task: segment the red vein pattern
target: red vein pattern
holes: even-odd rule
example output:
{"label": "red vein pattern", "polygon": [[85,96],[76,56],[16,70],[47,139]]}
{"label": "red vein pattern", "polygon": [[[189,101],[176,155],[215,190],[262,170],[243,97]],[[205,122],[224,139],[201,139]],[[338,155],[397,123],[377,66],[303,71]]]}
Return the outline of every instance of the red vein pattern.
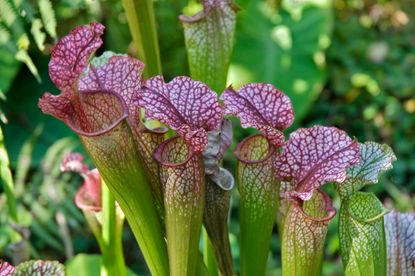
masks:
{"label": "red vein pattern", "polygon": [[[130,121],[130,125],[134,126],[139,123],[139,108],[134,100],[135,95],[140,91],[142,83],[141,82],[141,77],[144,66],[142,62],[136,59],[126,56],[112,55],[105,64],[98,66],[90,65],[87,75],[80,79],[78,86],[80,91],[111,91],[120,95],[128,108]],[[102,56],[94,59],[93,61],[104,57],[109,54],[107,52]]]}
{"label": "red vein pattern", "polygon": [[15,272],[15,267],[7,262],[0,260],[0,276],[8,276],[13,275],[14,270]]}
{"label": "red vein pattern", "polygon": [[262,132],[270,141],[274,146],[280,146],[284,144],[284,136],[281,131],[289,127],[294,122],[294,113],[290,99],[281,91],[270,84],[262,83],[253,83],[245,85],[237,92],[231,87],[226,90],[221,97],[225,104],[225,114],[237,116],[241,120],[241,124],[243,128],[251,127],[256,128]]}
{"label": "red vein pattern", "polygon": [[401,213],[394,211],[385,216],[385,224],[387,248],[387,259],[388,263],[387,265],[388,275],[393,276],[406,276],[415,275],[415,213]]}
{"label": "red vein pattern", "polygon": [[[278,153],[276,149],[265,136],[259,134],[246,138],[238,144],[234,154],[238,158],[236,179],[240,196],[241,240],[241,266],[242,275],[265,275],[266,262],[268,257],[269,249],[269,244],[271,239],[275,216],[279,203],[279,182],[275,175],[273,164]],[[249,260],[256,259],[254,263]]]}
{"label": "red vein pattern", "polygon": [[226,77],[230,62],[232,51],[234,44],[234,36],[236,21],[236,13],[238,9],[232,0],[202,0],[203,10],[190,17],[182,14],[179,18],[183,25],[186,47],[188,55],[189,67],[191,75],[194,79],[205,81],[213,90],[219,93],[226,87]]}
{"label": "red vein pattern", "polygon": [[66,36],[59,40],[52,50],[50,63],[49,64],[49,74],[53,83],[61,90],[71,89],[77,82],[80,75],[87,65],[90,57],[102,44],[101,36],[103,33],[105,28],[102,24],[96,23],[92,23],[85,26],[80,26],[72,30],[69,35]]}
{"label": "red vein pattern", "polygon": [[56,261],[35,260],[31,260],[19,264],[16,268],[12,276],[40,275],[45,275],[64,276],[65,274],[65,267],[60,263]]}
{"label": "red vein pattern", "polygon": [[353,140],[343,131],[333,127],[313,126],[315,127],[300,129],[292,133],[289,140],[284,148],[283,152],[276,160],[275,165],[277,176],[282,180],[291,182],[292,191],[287,194],[305,200],[310,199],[315,189],[328,182],[334,182],[341,183],[345,180],[347,167],[359,163],[360,159],[359,143]]}
{"label": "red vein pattern", "polygon": [[[148,155],[140,153],[142,145],[146,145],[152,141],[145,134],[144,142],[140,143],[139,133],[140,123],[137,119],[139,113],[133,95],[141,84],[141,78],[142,63],[127,57],[117,56],[113,57],[103,56],[92,61],[88,69],[88,58],[101,43],[100,35],[104,31],[100,24],[79,27],[58,43],[56,52],[61,59],[68,59],[60,62],[56,59],[57,66],[52,62],[51,78],[62,78],[55,73],[63,74],[63,83],[56,83],[63,93],[56,96],[46,92],[39,101],[39,106],[43,112],[54,116],[63,121],[75,132],[79,135],[82,142],[90,157],[99,170],[102,177],[124,212],[138,241],[151,272],[158,275],[167,273],[167,254],[162,250],[157,252],[150,249],[155,247],[164,248],[165,244],[159,219],[156,209],[148,177],[152,172],[143,166]],[[65,70],[70,71],[68,75],[64,74]],[[74,68],[68,68],[64,66],[74,66]],[[72,49],[76,47],[83,47],[79,49]]]}
{"label": "red vein pattern", "polygon": [[60,168],[62,172],[74,172],[78,173],[82,176],[84,180],[83,184],[76,194],[75,198],[75,202],[78,208],[84,211],[88,210],[91,211],[101,211],[102,207],[101,188],[101,178],[99,173],[97,169],[89,170],[85,163],[83,161],[83,156],[78,153],[70,153],[65,156],[63,160]]}
{"label": "red vein pattern", "polygon": [[283,275],[298,275],[306,272],[307,275],[321,275],[321,271],[324,249],[324,243],[327,231],[329,221],[335,216],[336,212],[328,195],[318,189],[310,200],[304,202],[302,206],[297,202],[294,202],[289,209],[285,218],[282,243]]}
{"label": "red vein pattern", "polygon": [[164,190],[164,195],[165,217],[170,270],[171,275],[195,275],[198,255],[198,245],[203,216],[205,192],[205,178],[203,166],[203,161],[200,153],[195,153],[185,142],[180,136],[176,136],[163,142],[156,150],[154,154],[155,159],[161,164],[160,176]]}
{"label": "red vein pattern", "polygon": [[145,108],[147,119],[158,120],[168,125],[173,129],[177,131],[192,148],[196,152],[202,152],[205,148],[207,144],[207,131],[216,130],[220,127],[223,116],[223,109],[219,104],[215,93],[206,85],[198,81],[194,81],[188,77],[176,77],[170,82],[166,84],[162,76],[156,76],[146,81],[141,94],[138,100],[140,106]]}
{"label": "red vein pattern", "polygon": [[87,136],[96,136],[107,132],[112,129],[128,116],[128,112],[124,102],[119,95],[109,91],[80,91],[77,97],[69,98],[65,92],[59,95],[55,96],[49,93],[45,93],[39,101],[39,105],[43,113],[49,114],[63,121],[75,132],[80,135]]}
{"label": "red vein pattern", "polygon": [[156,200],[157,207],[161,215],[163,207],[161,186],[159,178],[159,167],[152,157],[155,148],[164,140],[164,135],[167,129],[160,128],[152,130],[146,128],[140,121],[140,109],[135,98],[142,88],[142,73],[144,65],[141,61],[127,56],[115,55],[110,52],[105,52],[102,56],[93,59],[89,68],[87,75],[80,79],[79,86],[79,91],[104,91],[108,90],[120,95],[128,109],[128,113],[129,125],[133,132],[140,156],[143,160],[144,167]]}

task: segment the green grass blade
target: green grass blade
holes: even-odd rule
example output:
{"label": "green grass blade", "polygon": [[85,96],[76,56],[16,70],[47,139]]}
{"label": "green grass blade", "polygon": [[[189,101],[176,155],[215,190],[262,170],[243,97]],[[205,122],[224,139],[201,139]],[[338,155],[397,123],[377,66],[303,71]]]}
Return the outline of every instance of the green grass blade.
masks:
{"label": "green grass blade", "polygon": [[155,17],[153,7],[153,0],[123,0],[124,9],[126,13],[131,34],[135,45],[137,49],[138,58],[143,61],[146,66],[143,73],[146,78],[162,74],[157,33]]}
{"label": "green grass blade", "polygon": [[10,168],[9,159],[7,151],[5,146],[3,132],[0,126],[0,179],[5,193],[7,198],[7,203],[10,220],[14,223],[18,223],[17,211],[16,204],[16,200],[14,192],[14,183]]}

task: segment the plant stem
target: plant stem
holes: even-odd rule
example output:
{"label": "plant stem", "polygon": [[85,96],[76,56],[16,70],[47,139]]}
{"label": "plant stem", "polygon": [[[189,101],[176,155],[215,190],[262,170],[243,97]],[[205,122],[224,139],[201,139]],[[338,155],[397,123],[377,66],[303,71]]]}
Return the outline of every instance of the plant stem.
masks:
{"label": "plant stem", "polygon": [[214,254],[213,255],[212,245],[209,239],[208,234],[205,228],[203,226],[203,231],[204,251],[204,261],[205,263],[210,276],[217,276],[218,274],[218,269],[216,261]]}
{"label": "plant stem", "polygon": [[162,73],[161,66],[157,33],[152,0],[123,0],[124,9],[126,13],[131,34],[137,50],[138,58],[142,60],[146,66],[143,73],[145,78],[161,74]]}
{"label": "plant stem", "polygon": [[7,198],[7,202],[9,215],[13,222],[17,222],[17,218],[16,201],[14,193],[14,185],[12,176],[9,165],[9,159],[7,151],[4,144],[4,139],[1,127],[0,129],[0,166],[1,164],[0,171],[0,175],[2,184]]}
{"label": "plant stem", "polygon": [[126,275],[126,271],[122,246],[122,234],[123,218],[117,218],[115,201],[109,190],[102,180],[102,226],[103,252],[103,259],[101,267],[101,276],[121,275],[120,276]]}
{"label": "plant stem", "polygon": [[[12,175],[10,170],[8,153],[5,147],[3,132],[0,126],[0,181],[4,190],[5,194],[6,194],[9,217],[12,223],[18,223],[18,220],[16,204],[16,199],[14,191],[14,184]],[[20,236],[15,231],[11,236],[12,242],[16,242],[20,240]]]}

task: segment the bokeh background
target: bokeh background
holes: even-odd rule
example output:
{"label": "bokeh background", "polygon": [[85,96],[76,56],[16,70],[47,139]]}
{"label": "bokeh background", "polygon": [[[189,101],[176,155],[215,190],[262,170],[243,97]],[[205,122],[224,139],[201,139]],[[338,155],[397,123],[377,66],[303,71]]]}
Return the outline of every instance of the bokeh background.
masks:
{"label": "bokeh background", "polygon": [[[286,92],[292,99],[296,114],[295,128],[310,126],[314,124],[334,125],[345,130],[360,141],[370,140],[390,144],[398,158],[394,165],[394,169],[382,177],[379,184],[367,188],[376,193],[388,208],[395,208],[403,212],[414,211],[415,199],[415,103],[415,6],[413,1],[399,0],[290,0],[236,0],[240,7],[236,33],[236,43],[229,72],[229,82],[236,87],[248,82],[269,82]],[[36,103],[44,91],[58,92],[49,79],[47,67],[51,49],[57,39],[76,26],[98,20],[106,26],[104,44],[99,53],[105,50],[136,55],[121,1],[109,0],[68,0],[56,1],[0,0],[0,103],[2,127],[15,181],[19,219],[30,231],[29,243],[32,258],[53,259],[69,263],[78,253],[98,254],[98,247],[81,213],[74,205],[73,198],[82,181],[77,176],[59,173],[60,160],[65,153],[75,150],[82,151],[75,135],[62,123],[41,113]],[[196,3],[183,0],[155,0],[155,8],[163,72],[167,81],[176,75],[189,75],[182,27],[177,17],[183,13],[191,14],[200,7]],[[336,217],[331,223],[326,243],[324,275],[341,275],[342,267],[339,255]],[[0,258],[10,258],[16,248],[10,246],[6,199],[0,187]],[[128,266],[139,275],[146,275],[146,268],[130,230],[125,226],[124,247]],[[237,269],[238,265],[238,193],[234,191],[230,223],[232,247]],[[270,276],[280,269],[279,241],[275,233],[268,265]],[[240,128],[235,120],[234,144],[255,131]],[[232,170],[236,164],[230,149],[223,164]],[[79,275],[95,266],[93,261],[86,265],[76,266]],[[337,208],[339,203],[333,188],[329,184],[326,189],[331,194]]]}

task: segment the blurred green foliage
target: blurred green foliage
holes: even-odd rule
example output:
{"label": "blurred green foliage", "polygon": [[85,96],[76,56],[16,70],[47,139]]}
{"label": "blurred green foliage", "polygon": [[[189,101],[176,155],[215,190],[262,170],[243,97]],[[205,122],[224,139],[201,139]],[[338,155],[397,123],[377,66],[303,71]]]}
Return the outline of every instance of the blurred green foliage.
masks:
{"label": "blurred green foliage", "polygon": [[[398,158],[392,170],[379,183],[367,188],[378,194],[388,207],[394,206],[402,211],[414,211],[415,175],[415,58],[415,41],[413,37],[415,29],[415,7],[410,1],[398,0],[389,1],[379,0],[308,0],[296,1],[236,0],[241,9],[238,16],[236,41],[229,78],[237,86],[247,82],[258,81],[271,82],[292,97],[297,115],[297,126],[308,126],[314,124],[335,125],[345,130],[360,141],[371,140],[391,145]],[[64,261],[79,252],[90,253],[98,252],[98,247],[87,227],[81,212],[73,205],[73,197],[82,180],[78,177],[58,172],[63,153],[75,148],[79,150],[79,142],[65,125],[52,117],[43,115],[37,106],[37,101],[44,91],[58,93],[48,76],[47,65],[51,48],[55,42],[55,37],[60,37],[76,26],[94,21],[102,22],[106,27],[103,49],[136,55],[121,1],[113,0],[90,1],[86,0],[38,1],[18,0],[0,0],[0,7],[13,4],[15,22],[9,18],[0,20],[0,89],[5,96],[0,105],[9,122],[3,126],[6,144],[15,178],[19,221],[31,230],[30,242],[32,257]],[[157,0],[155,6],[163,73],[168,80],[177,75],[189,75],[182,26],[177,18],[189,2],[185,0]],[[342,266],[338,254],[337,217],[330,223],[326,246],[327,261],[324,266],[324,275],[340,275]],[[126,229],[124,237],[127,264],[142,276],[147,271],[130,231]],[[0,258],[12,255],[6,245],[10,234],[4,193],[0,187]],[[230,219],[231,243],[236,270],[239,266],[238,245],[239,228],[238,195],[235,190],[232,205],[232,215]],[[271,243],[269,270],[273,275],[280,272],[280,244],[276,231]],[[24,48],[43,82],[39,83],[27,66],[22,66],[15,56],[20,46]],[[234,119],[234,144],[255,131],[240,128]],[[233,154],[229,151],[223,164],[232,171],[235,164]],[[325,188],[332,197],[338,210],[339,202],[333,188],[329,186]],[[53,13],[42,14],[40,5],[52,4]],[[25,44],[18,44],[20,37],[26,33]],[[58,23],[54,34],[52,14]]]}
{"label": "blurred green foliage", "polygon": [[[415,193],[415,81],[415,42],[413,36],[415,29],[415,7],[407,1],[335,1],[336,17],[331,47],[327,50],[327,60],[329,72],[329,78],[325,88],[320,97],[315,103],[306,120],[306,124],[317,123],[336,125],[347,130],[361,141],[373,140],[391,145],[398,158],[385,184],[387,189],[392,185],[398,186],[403,193]],[[384,193],[383,185],[377,185]]]}

